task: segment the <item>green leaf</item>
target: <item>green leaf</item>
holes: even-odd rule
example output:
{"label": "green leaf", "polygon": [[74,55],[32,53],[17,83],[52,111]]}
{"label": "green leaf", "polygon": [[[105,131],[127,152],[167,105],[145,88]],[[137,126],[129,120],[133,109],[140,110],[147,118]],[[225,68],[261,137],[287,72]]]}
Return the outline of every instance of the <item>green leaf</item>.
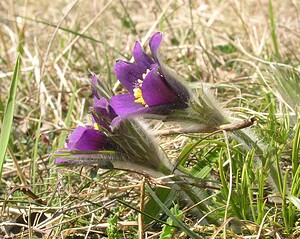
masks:
{"label": "green leaf", "polygon": [[299,166],[299,156],[298,156],[300,148],[300,120],[298,120],[298,122],[297,126],[296,131],[293,142],[292,159],[292,174],[294,178],[295,176]]}
{"label": "green leaf", "polygon": [[2,124],[2,128],[0,136],[0,180],[2,177],[2,173],[4,162],[5,162],[6,152],[10,136],[13,119],[15,103],[16,93],[19,77],[20,61],[20,57],[18,54],[16,61],[13,74],[9,92],[7,103],[5,108],[4,113]]}
{"label": "green leaf", "polygon": [[278,40],[276,30],[275,18],[273,9],[272,0],[269,0],[269,14],[271,30],[271,34],[274,47],[276,59],[278,61],[280,61],[281,58],[279,50]]}
{"label": "green leaf", "polygon": [[233,53],[237,51],[237,48],[232,44],[226,44],[224,45],[218,45],[213,48],[215,50],[219,51],[224,54],[229,54]]}
{"label": "green leaf", "polygon": [[300,199],[292,195],[288,196],[288,198],[290,201],[291,202],[296,206],[299,211],[300,209]]}
{"label": "green leaf", "polygon": [[208,162],[204,160],[200,160],[190,169],[189,173],[195,177],[202,178],[202,179],[208,176],[212,169],[211,165],[207,165],[208,163]]}
{"label": "green leaf", "polygon": [[[150,216],[145,216],[144,219],[145,224],[148,224],[152,222],[153,220],[153,218],[159,218],[159,215],[162,211],[160,207],[157,203],[152,197],[146,204],[144,208],[144,213]],[[166,205],[168,206],[171,205],[175,192],[167,188],[156,188],[155,193],[159,199],[161,201]]]}
{"label": "green leaf", "polygon": [[184,165],[187,160],[188,159],[191,152],[195,147],[195,143],[190,143],[186,145],[183,149],[178,157],[177,162],[180,162],[179,166],[180,165]]}
{"label": "green leaf", "polygon": [[[171,238],[174,234],[176,229],[174,226],[174,222],[170,217],[167,219],[167,223],[168,224],[164,225],[162,232],[160,236],[160,239],[167,239]],[[177,204],[172,208],[171,207],[170,212],[180,220],[182,220],[183,215],[181,210],[179,210],[179,206]],[[173,226],[170,226],[171,225]]]}
{"label": "green leaf", "polygon": [[120,214],[119,216],[119,212],[113,215],[111,215],[111,216],[108,220],[108,224],[109,224],[106,230],[107,232],[108,238],[111,239],[119,239],[120,237],[119,233],[118,232],[118,221]]}
{"label": "green leaf", "polygon": [[0,112],[4,112],[5,107],[1,99],[0,100]]}
{"label": "green leaf", "polygon": [[161,208],[173,221],[175,226],[179,227],[182,231],[186,233],[190,238],[197,239],[201,239],[201,237],[199,235],[192,231],[183,223],[175,216],[173,214],[164,204],[156,195],[154,191],[150,188],[150,186],[146,184],[145,187],[147,191],[151,196],[157,203]]}

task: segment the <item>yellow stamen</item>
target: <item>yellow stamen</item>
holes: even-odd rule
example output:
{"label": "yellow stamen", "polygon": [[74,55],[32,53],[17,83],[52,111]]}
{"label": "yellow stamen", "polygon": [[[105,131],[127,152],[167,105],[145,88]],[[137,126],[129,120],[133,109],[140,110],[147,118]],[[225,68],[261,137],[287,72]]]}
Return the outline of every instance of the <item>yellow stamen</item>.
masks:
{"label": "yellow stamen", "polygon": [[142,97],[138,98],[133,102],[144,104],[142,105],[146,105],[146,103]]}
{"label": "yellow stamen", "polygon": [[146,105],[146,104],[142,96],[142,90],[140,88],[137,88],[133,89],[134,97],[137,99],[133,102],[144,104],[142,105]]}
{"label": "yellow stamen", "polygon": [[137,99],[142,97],[142,93],[141,89],[137,88],[136,88],[132,90],[134,91],[133,92],[136,99],[137,97]]}
{"label": "yellow stamen", "polygon": [[[143,81],[140,79],[137,80],[136,88],[133,89],[133,94],[136,99],[134,102],[136,103],[140,103],[146,107],[148,107],[148,106],[144,100],[142,95],[142,91],[140,87],[142,87],[142,85]],[[150,71],[150,69],[147,69],[146,73],[143,74],[142,77],[144,80],[145,78]]]}
{"label": "yellow stamen", "polygon": [[96,123],[94,123],[94,129],[99,130],[100,130],[99,125]]}

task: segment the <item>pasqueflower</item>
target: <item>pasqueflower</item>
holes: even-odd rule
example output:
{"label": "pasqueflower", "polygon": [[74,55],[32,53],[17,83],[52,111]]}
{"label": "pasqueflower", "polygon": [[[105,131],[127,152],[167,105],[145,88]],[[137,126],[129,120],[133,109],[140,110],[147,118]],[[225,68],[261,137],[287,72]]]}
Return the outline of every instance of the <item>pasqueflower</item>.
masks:
{"label": "pasqueflower", "polygon": [[159,31],[151,37],[149,44],[153,59],[150,57],[142,50],[140,43],[136,42],[133,52],[135,63],[127,62],[119,59],[115,64],[114,71],[117,77],[122,84],[129,92],[128,94],[124,94],[113,96],[110,101],[110,103],[119,117],[113,120],[113,125],[125,118],[130,116],[142,114],[167,114],[174,109],[182,109],[187,107],[190,96],[188,89],[183,85],[178,76],[165,67],[159,58],[158,52],[162,39],[162,35]]}

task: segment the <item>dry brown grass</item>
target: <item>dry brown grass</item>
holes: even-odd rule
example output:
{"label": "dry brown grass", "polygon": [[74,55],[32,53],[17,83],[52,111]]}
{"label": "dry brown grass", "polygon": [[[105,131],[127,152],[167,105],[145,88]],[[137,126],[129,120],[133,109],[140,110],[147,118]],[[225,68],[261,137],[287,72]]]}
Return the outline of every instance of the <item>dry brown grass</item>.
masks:
{"label": "dry brown grass", "polygon": [[[116,88],[116,80],[112,72],[115,59],[120,58],[130,59],[135,39],[147,43],[150,35],[156,31],[163,31],[164,39],[162,54],[169,65],[196,86],[201,81],[211,84],[226,107],[231,107],[235,111],[242,112],[236,106],[255,105],[259,104],[258,79],[255,68],[249,62],[259,65],[259,59],[269,61],[274,54],[267,0],[254,0],[246,1],[228,0],[198,1],[194,0],[146,1],[121,0],[107,1],[100,0],[82,1],[7,1],[0,2],[0,54],[1,58],[0,77],[0,101],[5,104],[17,51],[21,51],[22,63],[11,144],[13,152],[8,158],[5,164],[1,188],[1,215],[2,227],[9,220],[15,219],[18,215],[32,211],[46,212],[48,219],[44,226],[37,226],[46,238],[65,237],[69,235],[94,235],[98,233],[104,237],[107,215],[116,210],[114,198],[124,198],[133,205],[138,206],[140,177],[122,172],[120,177],[92,175],[90,170],[80,171],[76,169],[64,172],[55,171],[49,156],[55,149],[60,132],[87,120],[85,115],[91,102],[88,79],[91,71],[97,73],[105,80],[111,80],[111,86]],[[273,1],[278,41],[282,62],[299,67],[300,47],[300,3],[295,0]],[[37,185],[32,185],[31,165],[37,126],[40,116],[42,121],[40,134],[46,138],[39,145]],[[45,205],[36,202],[35,198],[23,190],[11,159],[12,154],[18,159],[30,190],[44,201]],[[124,207],[122,218],[124,226],[123,238],[134,238],[137,227],[130,224],[128,219],[133,218],[136,212]],[[186,138],[182,137],[162,142],[175,155],[185,142]],[[65,126],[65,119],[72,93],[77,84],[75,107],[72,113],[71,126]],[[148,238],[158,238],[150,236],[151,230],[160,232],[160,228],[147,229]],[[29,234],[18,234],[19,238],[33,236]],[[242,103],[243,98],[247,98],[248,103]]]}

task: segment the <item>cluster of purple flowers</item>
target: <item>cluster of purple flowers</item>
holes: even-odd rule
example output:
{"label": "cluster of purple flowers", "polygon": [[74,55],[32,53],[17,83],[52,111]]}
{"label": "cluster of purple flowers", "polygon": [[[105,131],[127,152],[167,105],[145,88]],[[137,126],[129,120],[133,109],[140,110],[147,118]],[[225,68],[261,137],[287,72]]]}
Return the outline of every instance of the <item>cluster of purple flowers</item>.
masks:
{"label": "cluster of purple flowers", "polygon": [[[128,94],[123,94],[111,96],[106,92],[103,94],[104,89],[103,84],[95,75],[92,79],[92,91],[94,95],[94,103],[91,112],[92,120],[92,124],[84,127],[79,125],[66,140],[66,148],[60,150],[55,159],[55,164],[60,165],[69,165],[84,164],[83,162],[96,162],[100,162],[99,158],[109,161],[109,165],[115,166],[114,158],[125,161],[133,160],[140,164],[144,164],[143,160],[146,160],[147,164],[156,170],[166,171],[170,166],[162,155],[158,151],[154,141],[134,118],[144,116],[155,118],[162,118],[167,121],[168,119],[173,121],[177,119],[189,122],[193,122],[198,125],[205,124],[205,126],[212,124],[212,128],[224,122],[224,118],[215,112],[203,97],[196,99],[177,74],[164,65],[159,55],[159,50],[162,40],[162,33],[158,32],[151,37],[149,44],[152,56],[152,58],[144,52],[139,42],[136,42],[133,52],[135,63],[118,60],[114,67],[114,71],[117,78],[128,91]],[[202,117],[211,110],[213,113],[208,114],[211,118]],[[67,157],[65,152],[71,152],[71,157]],[[84,157],[86,152],[91,153]],[[115,153],[113,158],[111,152]],[[90,158],[85,161],[84,158]]]}
{"label": "cluster of purple flowers", "polygon": [[[91,81],[94,102],[91,108],[91,124],[86,126],[79,126],[66,138],[66,147],[58,151],[55,157],[55,165],[60,166],[73,166],[96,165],[101,168],[110,169],[119,169],[132,170],[149,174],[155,177],[174,174],[173,180],[183,182],[186,173],[176,169],[170,162],[166,154],[162,152],[155,139],[136,117],[145,117],[167,121],[182,123],[186,126],[196,125],[198,132],[214,131],[225,122],[225,117],[213,101],[202,91],[200,95],[196,94],[188,89],[177,74],[164,65],[159,55],[159,50],[162,40],[162,35],[159,31],[151,37],[149,44],[152,58],[143,51],[140,43],[136,42],[133,52],[135,63],[118,60],[113,68],[117,78],[127,90],[128,94],[111,95],[111,91],[104,82],[94,76]],[[203,199],[204,192],[199,193],[199,188],[194,189],[191,185],[178,184],[178,188],[181,188],[192,202],[197,203]],[[200,212],[207,209],[203,204],[197,206]]]}

